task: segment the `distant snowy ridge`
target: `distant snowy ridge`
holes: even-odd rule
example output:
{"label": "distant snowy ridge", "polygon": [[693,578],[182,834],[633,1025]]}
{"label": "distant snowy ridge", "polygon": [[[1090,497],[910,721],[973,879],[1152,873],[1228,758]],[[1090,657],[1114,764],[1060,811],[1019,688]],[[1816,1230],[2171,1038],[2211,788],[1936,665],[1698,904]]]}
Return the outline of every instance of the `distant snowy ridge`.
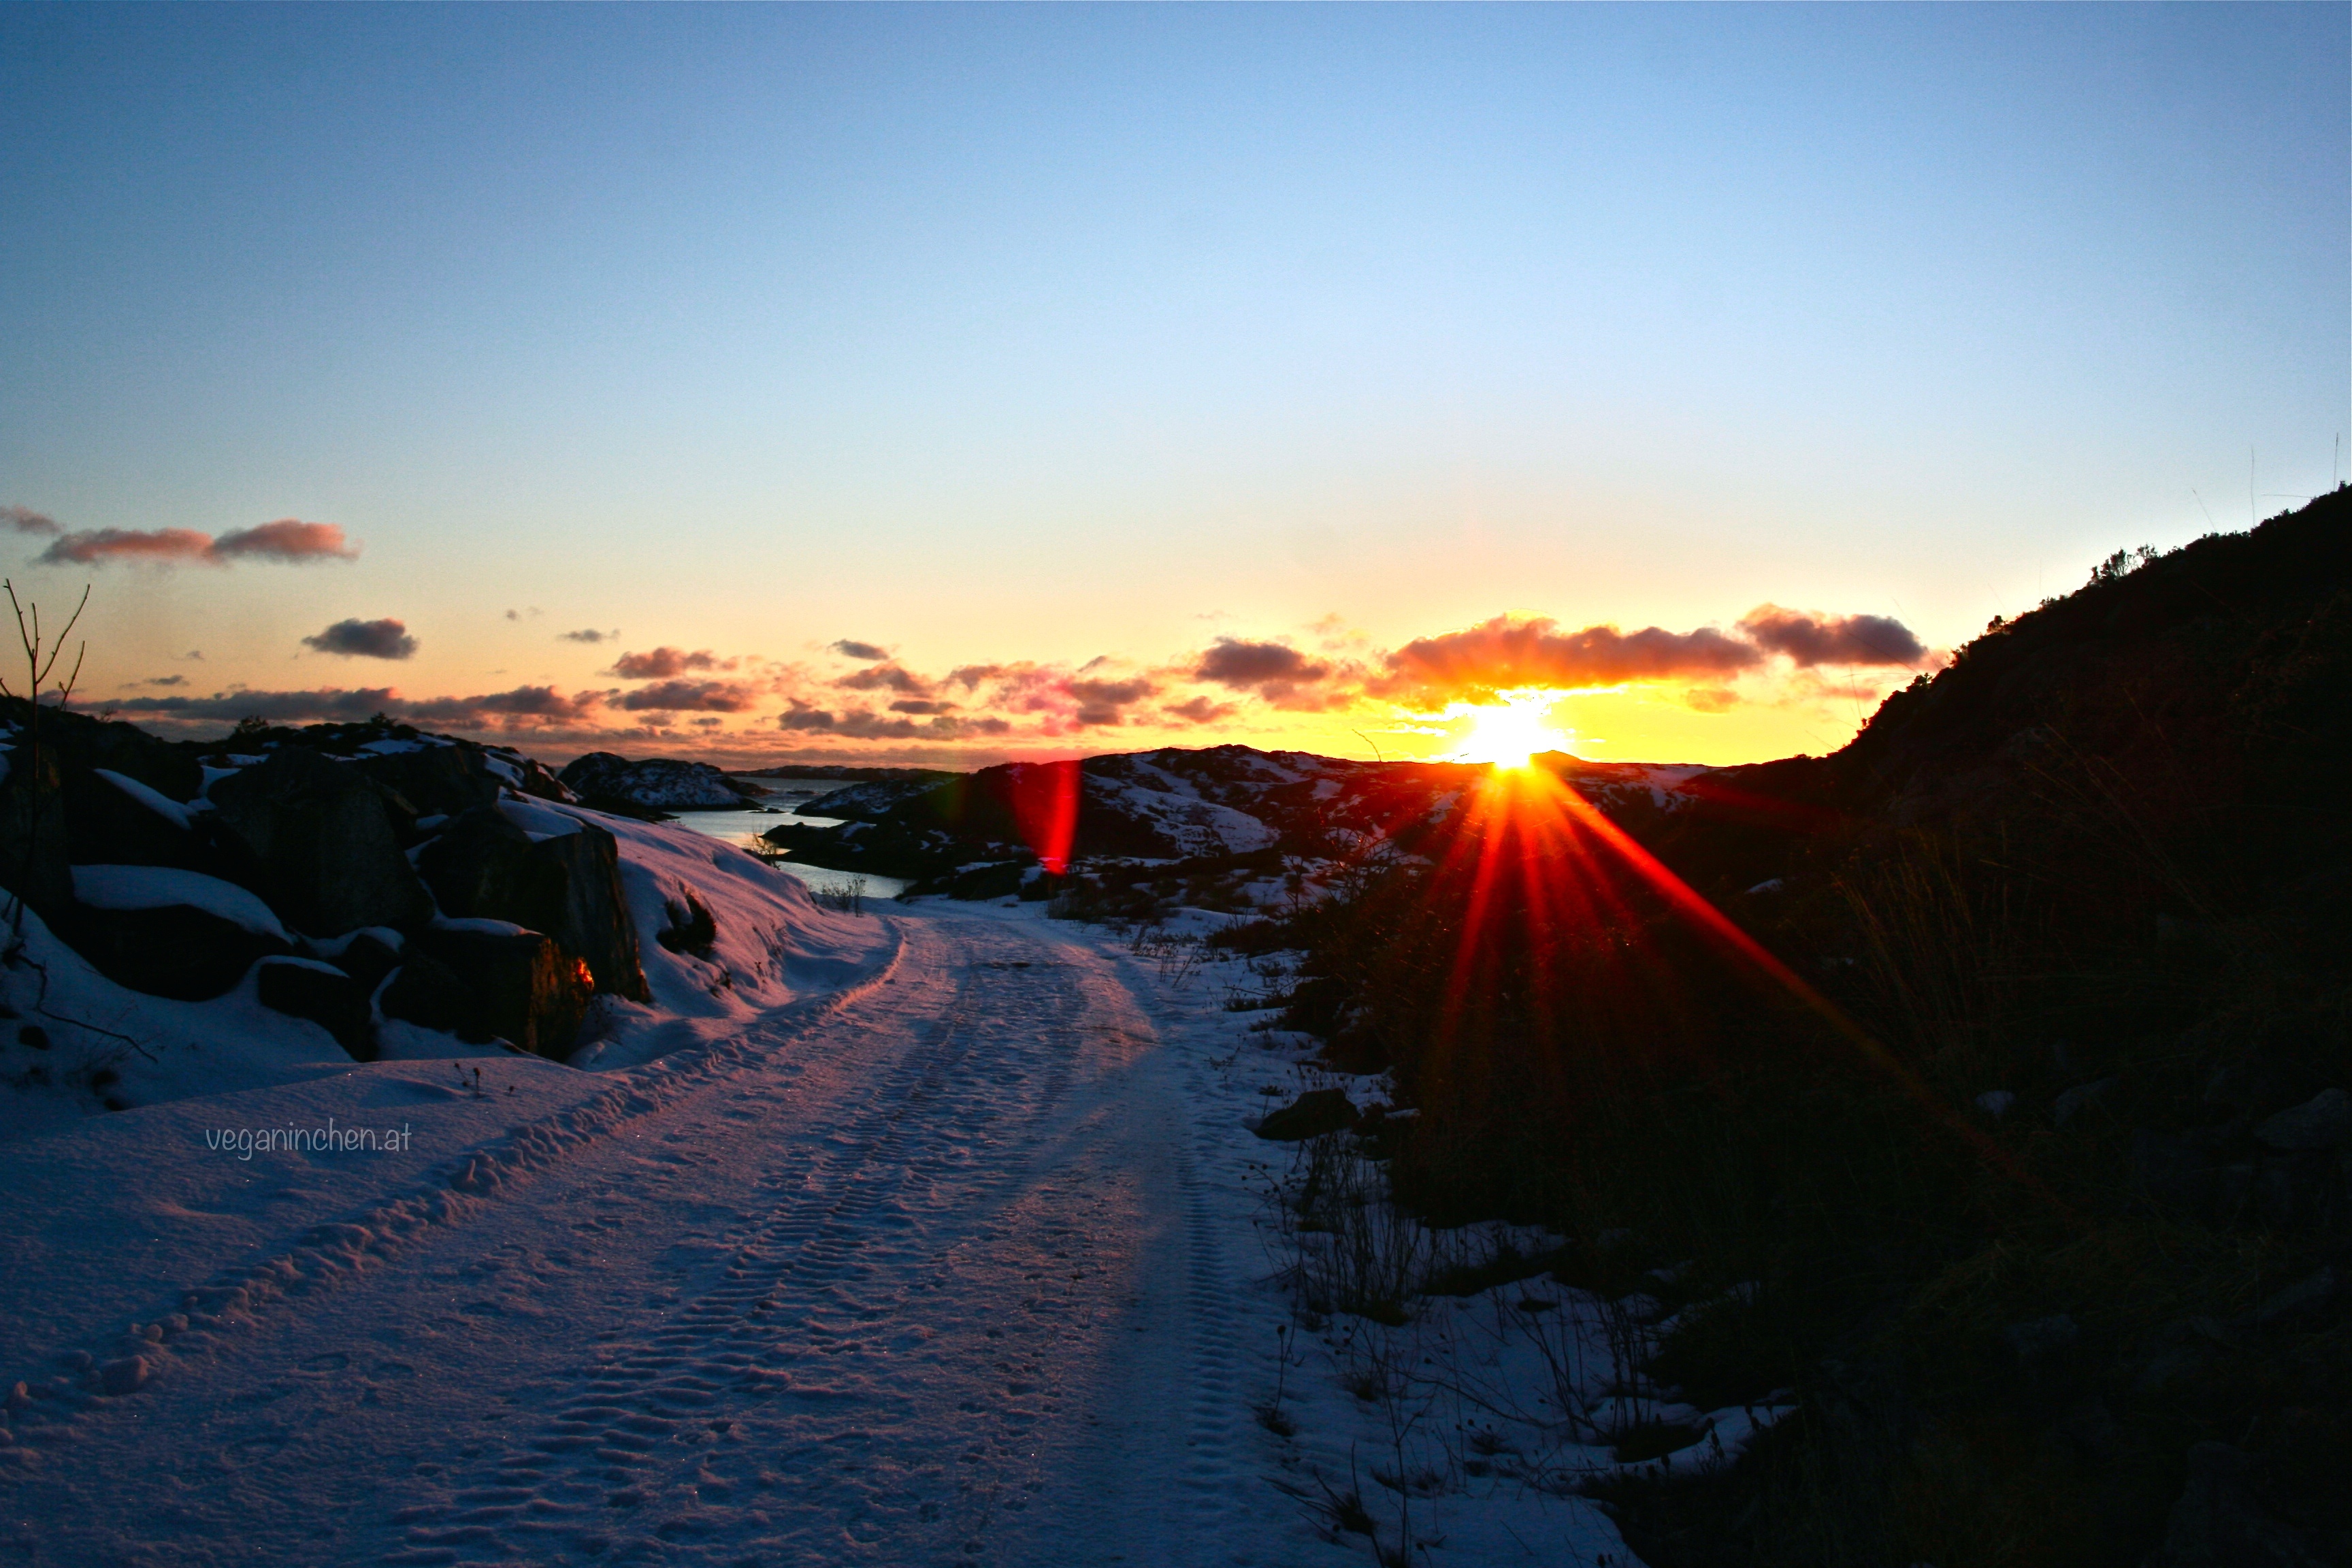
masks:
{"label": "distant snowy ridge", "polygon": [[[809,801],[801,815],[843,819],[840,828],[781,824],[765,837],[811,863],[927,880],[926,889],[971,889],[957,896],[992,896],[1003,890],[1002,876],[969,883],[957,873],[982,862],[1037,862],[1043,847],[1036,840],[1046,797],[1074,788],[1068,854],[1074,867],[1115,862],[1195,862],[1277,853],[1316,861],[1360,855],[1374,845],[1399,845],[1446,817],[1465,793],[1490,771],[1480,764],[1370,762],[1227,745],[1097,756],[1074,763],[1001,765],[943,783],[910,778],[862,783]],[[1555,753],[1538,762],[1614,820],[1654,823],[1688,806],[1687,784],[1710,770],[1696,765],[1598,764]]]}

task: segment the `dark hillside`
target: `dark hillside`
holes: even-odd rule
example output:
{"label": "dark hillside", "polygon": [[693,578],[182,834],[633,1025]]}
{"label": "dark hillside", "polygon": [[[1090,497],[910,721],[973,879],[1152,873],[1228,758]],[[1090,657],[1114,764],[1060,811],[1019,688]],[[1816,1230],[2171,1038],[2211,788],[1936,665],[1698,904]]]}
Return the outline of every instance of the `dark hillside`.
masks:
{"label": "dark hillside", "polygon": [[2305,1564],[2352,1558],[2352,851],[2344,819],[2352,737],[2352,492],[2341,490],[2246,534],[2112,557],[2082,590],[1985,632],[1943,670],[1899,693],[1837,754],[1709,772],[1682,786],[1688,805],[1625,826],[1707,903],[1694,905],[1577,811],[1532,798],[1460,814],[1436,862],[1368,870],[1357,894],[1233,940],[1307,951],[1288,1021],[1326,1036],[1340,1066],[1389,1065],[1419,1118],[1381,1136],[1398,1197],[1439,1219],[1506,1213],[1576,1237],[1559,1275],[1613,1297],[1664,1269],[1678,1317],[1651,1370],[1706,1409],[1795,1387],[1802,1411],[1725,1475],[1616,1489],[1629,1540],[1651,1564]]}

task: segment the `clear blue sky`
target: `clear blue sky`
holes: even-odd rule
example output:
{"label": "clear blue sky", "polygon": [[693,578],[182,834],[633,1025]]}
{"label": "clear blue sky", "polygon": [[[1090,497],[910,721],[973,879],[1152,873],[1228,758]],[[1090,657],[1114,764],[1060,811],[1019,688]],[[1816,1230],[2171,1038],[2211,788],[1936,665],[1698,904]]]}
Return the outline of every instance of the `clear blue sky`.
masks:
{"label": "clear blue sky", "polygon": [[[68,529],[234,531],[283,517],[335,522],[365,546],[355,563],[72,569],[32,564],[43,537],[0,538],[11,574],[51,599],[96,581],[92,690],[194,670],[204,689],[393,685],[408,696],[614,686],[611,647],[558,641],[562,629],[798,664],[722,723],[780,749],[776,692],[824,693],[834,638],[887,644],[917,673],[987,660],[1070,669],[1100,654],[1159,684],[1218,633],[1363,658],[1514,611],[1583,625],[1728,626],[1759,602],[1895,616],[1936,647],[2071,586],[2110,549],[2247,525],[2249,448],[2262,493],[2317,492],[2352,419],[2352,9],[2313,6],[5,7],[0,16],[0,497]],[[1681,711],[1658,743],[1717,724],[1717,754],[1808,744],[1759,691],[1740,713]],[[329,621],[398,617],[419,648],[396,663],[304,649]],[[1248,709],[1249,739],[1309,722]]]}

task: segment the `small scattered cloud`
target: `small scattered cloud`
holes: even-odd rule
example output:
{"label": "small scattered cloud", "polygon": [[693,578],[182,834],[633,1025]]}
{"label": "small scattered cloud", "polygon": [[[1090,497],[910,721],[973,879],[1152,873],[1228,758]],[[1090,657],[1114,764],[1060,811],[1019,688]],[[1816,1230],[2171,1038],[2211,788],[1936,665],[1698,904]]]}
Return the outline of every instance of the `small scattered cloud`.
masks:
{"label": "small scattered cloud", "polygon": [[147,678],[135,684],[161,688],[175,688],[183,686],[186,683],[184,675],[173,674],[168,676]]}
{"label": "small scattered cloud", "polygon": [[404,623],[393,617],[366,622],[352,618],[337,622],[319,633],[300,638],[303,644],[318,651],[347,657],[362,657],[387,659],[406,659],[418,649],[418,641],[407,632]]}
{"label": "small scattered cloud", "polygon": [[1740,620],[1738,628],[1759,647],[1788,657],[1801,668],[1822,666],[1911,666],[1927,658],[1928,649],[1900,622],[1890,617],[1867,615],[1835,616],[1790,610],[1768,603],[1754,609]]}
{"label": "small scattered cloud", "polygon": [[930,690],[929,684],[895,663],[887,662],[873,665],[834,681],[833,685],[838,689],[861,691],[889,690],[918,698],[928,695]]}
{"label": "small scattered cloud", "polygon": [[1710,685],[1687,688],[1681,695],[1684,705],[1696,711],[1705,713],[1718,713],[1727,711],[1738,705],[1741,700],[1738,693],[1727,687]]}
{"label": "small scattered cloud", "polygon": [[489,717],[504,717],[508,720],[557,720],[561,721],[580,721],[593,716],[604,700],[596,691],[577,691],[567,697],[554,687],[515,687],[512,691],[492,691],[482,696],[439,696],[415,703],[400,703],[400,708],[384,711],[431,724],[463,724],[481,727]]}
{"label": "small scattered cloud", "polygon": [[1231,716],[1238,710],[1238,705],[1231,702],[1218,702],[1207,696],[1196,696],[1184,702],[1165,707],[1161,710],[1165,716],[1195,724],[1203,724],[1220,721]]}
{"label": "small scattered cloud", "polygon": [[1220,636],[1200,659],[1193,671],[1194,678],[1236,689],[1256,689],[1271,686],[1286,688],[1322,679],[1330,673],[1330,666],[1314,661],[1288,646],[1274,642],[1254,642]]}
{"label": "small scattered cloud", "polygon": [[620,701],[621,708],[634,711],[670,711],[689,710],[728,712],[740,711],[750,707],[752,700],[747,688],[729,681],[671,679],[628,693]]}
{"label": "small scattered cloud", "polygon": [[[669,679],[691,671],[725,671],[736,668],[736,659],[719,660],[711,650],[688,651],[665,646],[642,653],[623,653],[607,673],[628,680]],[[603,640],[575,637],[574,641]]]}
{"label": "small scattered cloud", "polygon": [[60,532],[59,527],[53,519],[45,514],[19,505],[0,506],[0,521],[20,533],[55,534]]}
{"label": "small scattered cloud", "polygon": [[1077,704],[1072,721],[1082,727],[1106,727],[1124,723],[1124,709],[1154,694],[1157,689],[1151,682],[1139,679],[1120,681],[1082,680],[1069,682],[1068,692]]}
{"label": "small scattered cloud", "polygon": [[887,650],[876,645],[857,640],[844,638],[828,645],[831,650],[851,658],[866,661],[881,661],[890,658]]}
{"label": "small scattered cloud", "polygon": [[1326,689],[1342,671],[1331,662],[1315,659],[1285,643],[1221,637],[1192,665],[1190,679],[1255,695],[1276,708],[1298,711],[1318,711],[1352,701],[1353,693]]}
{"label": "small scattered cloud", "polygon": [[184,563],[225,566],[243,559],[292,563],[357,559],[360,548],[347,542],[340,526],[286,519],[222,534],[217,539],[192,529],[169,528],[148,531],[109,528],[64,533],[37,558],[40,563],[97,565],[120,561],[162,565]]}
{"label": "small scattered cloud", "polygon": [[593,645],[617,640],[621,634],[617,628],[610,631],[605,631],[593,628],[583,628],[559,634],[560,640]]}

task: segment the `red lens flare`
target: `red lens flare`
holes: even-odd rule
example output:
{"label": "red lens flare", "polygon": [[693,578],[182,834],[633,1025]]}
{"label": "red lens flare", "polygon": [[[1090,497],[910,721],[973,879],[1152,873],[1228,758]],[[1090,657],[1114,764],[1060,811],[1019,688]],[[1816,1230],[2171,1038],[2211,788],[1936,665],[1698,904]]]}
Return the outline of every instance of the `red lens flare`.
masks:
{"label": "red lens flare", "polygon": [[1078,761],[1018,764],[1010,770],[1005,789],[1007,805],[1022,837],[1047,872],[1059,876],[1066,872],[1076,829],[1082,783]]}
{"label": "red lens flare", "polygon": [[[1496,769],[1463,803],[1464,820],[1438,868],[1440,877],[1466,878],[1469,890],[1445,998],[1446,1033],[1476,1004],[1509,921],[1524,921],[1538,937],[1547,930],[1613,927],[1629,931],[1639,929],[1639,913],[1622,897],[1612,870],[1629,872],[1710,941],[1818,1016],[1874,1068],[1891,1076],[1929,1115],[1976,1150],[1979,1156],[2055,1205],[2057,1200],[2018,1169],[2003,1150],[1940,1100],[1888,1048],[1693,889],[1559,777],[1539,769]],[[1571,999],[1547,994],[1547,966],[1537,961],[1527,973],[1541,1005],[1555,1009]]]}

